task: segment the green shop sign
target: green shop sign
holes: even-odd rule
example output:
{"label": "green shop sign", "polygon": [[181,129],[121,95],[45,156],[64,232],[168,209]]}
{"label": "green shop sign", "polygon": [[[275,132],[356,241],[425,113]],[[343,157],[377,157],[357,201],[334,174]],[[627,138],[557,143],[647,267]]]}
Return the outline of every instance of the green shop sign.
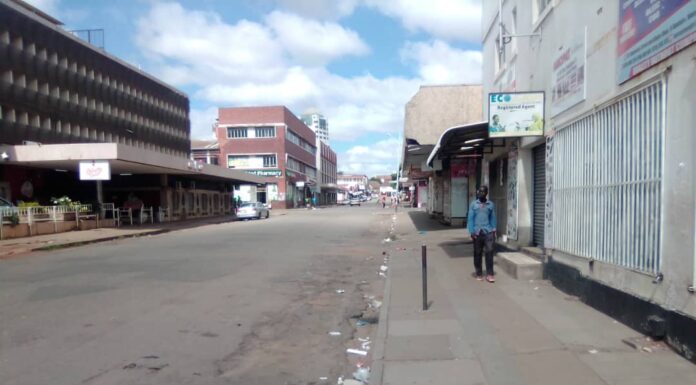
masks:
{"label": "green shop sign", "polygon": [[279,170],[244,170],[248,173],[259,176],[270,177],[278,177],[282,176],[282,172]]}

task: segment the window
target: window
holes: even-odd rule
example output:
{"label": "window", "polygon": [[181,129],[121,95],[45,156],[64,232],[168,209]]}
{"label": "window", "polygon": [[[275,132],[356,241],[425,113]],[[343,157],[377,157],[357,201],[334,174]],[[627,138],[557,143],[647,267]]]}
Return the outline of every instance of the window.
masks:
{"label": "window", "polygon": [[263,167],[266,168],[272,168],[277,167],[277,163],[276,156],[275,154],[271,155],[263,155]]}
{"label": "window", "polygon": [[555,216],[550,224],[554,248],[571,254],[653,274],[661,270],[661,200],[664,118],[663,104],[665,96],[664,85],[659,81],[558,130],[548,146],[552,146],[548,160],[550,177],[547,182],[552,189],[553,212],[564,214]]}
{"label": "window", "polygon": [[299,136],[298,136],[293,132],[289,130],[287,132],[287,140],[299,146],[301,145],[301,140]]}
{"label": "window", "polygon": [[227,128],[228,138],[244,138],[248,137],[247,127],[229,127]]}
{"label": "window", "polygon": [[255,130],[255,136],[258,138],[265,138],[274,137],[276,136],[275,131],[275,127],[256,127]]}

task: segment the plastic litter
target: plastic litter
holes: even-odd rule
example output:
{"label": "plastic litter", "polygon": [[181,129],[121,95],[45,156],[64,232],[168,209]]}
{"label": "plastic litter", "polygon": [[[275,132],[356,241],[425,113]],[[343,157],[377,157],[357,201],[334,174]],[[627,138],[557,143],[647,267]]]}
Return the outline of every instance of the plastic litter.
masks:
{"label": "plastic litter", "polygon": [[356,322],[356,326],[361,327],[369,325],[369,323],[367,321],[363,320],[359,320]]}
{"label": "plastic litter", "polygon": [[341,336],[341,332],[337,331],[332,331],[328,333],[329,335],[334,336]]}
{"label": "plastic litter", "polygon": [[379,275],[383,277],[386,277],[386,274],[383,272],[379,272]]}
{"label": "plastic litter", "polygon": [[588,351],[590,354],[597,354],[598,352],[598,350],[594,349],[592,349]]}
{"label": "plastic litter", "polygon": [[322,381],[327,381],[328,379],[328,377],[319,377],[319,380]]}
{"label": "plastic litter", "polygon": [[363,383],[365,383],[369,381],[370,372],[370,368],[368,367],[358,367],[358,368],[352,375],[354,379]]}
{"label": "plastic litter", "polygon": [[380,265],[380,269],[382,272],[386,272],[388,270],[388,266],[384,265],[382,265],[381,267]]}
{"label": "plastic litter", "polygon": [[362,356],[367,356],[367,351],[356,349],[352,349],[350,348],[345,351],[349,354],[354,354]]}
{"label": "plastic litter", "polygon": [[342,385],[344,382],[343,376],[339,376],[341,377],[338,377],[337,381],[337,385]]}
{"label": "plastic litter", "polygon": [[343,289],[338,289],[336,290],[335,290],[337,294],[341,294],[345,293],[345,290]]}

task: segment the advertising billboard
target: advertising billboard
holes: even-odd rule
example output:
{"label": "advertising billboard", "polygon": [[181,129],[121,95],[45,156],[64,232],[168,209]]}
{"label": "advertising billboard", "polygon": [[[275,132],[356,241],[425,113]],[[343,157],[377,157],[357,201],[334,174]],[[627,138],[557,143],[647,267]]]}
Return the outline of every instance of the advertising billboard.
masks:
{"label": "advertising billboard", "polygon": [[544,136],[544,92],[514,92],[512,93],[490,93],[488,97],[489,127],[489,138],[503,137]]}
{"label": "advertising billboard", "polygon": [[622,83],[636,76],[656,64],[688,46],[696,41],[696,1],[690,0],[654,0],[650,1],[620,0],[619,5],[619,20],[617,57],[618,69],[618,83]]}
{"label": "advertising billboard", "polygon": [[557,52],[552,63],[551,82],[551,97],[550,103],[551,115],[554,116],[585,100],[586,96],[586,81],[585,77],[586,69],[586,28],[583,28],[582,32],[577,34]]}

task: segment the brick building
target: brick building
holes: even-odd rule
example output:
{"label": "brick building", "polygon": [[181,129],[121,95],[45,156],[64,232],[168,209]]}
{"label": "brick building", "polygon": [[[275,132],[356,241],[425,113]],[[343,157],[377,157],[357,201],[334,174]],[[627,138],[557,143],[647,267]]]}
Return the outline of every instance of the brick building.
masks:
{"label": "brick building", "polygon": [[264,178],[265,185],[245,187],[251,190],[240,193],[244,200],[272,203],[273,207],[289,208],[302,206],[305,199],[319,193],[320,188],[317,167],[317,157],[316,134],[284,106],[260,107],[220,108],[216,130],[220,151],[220,163],[234,169],[241,170]]}

